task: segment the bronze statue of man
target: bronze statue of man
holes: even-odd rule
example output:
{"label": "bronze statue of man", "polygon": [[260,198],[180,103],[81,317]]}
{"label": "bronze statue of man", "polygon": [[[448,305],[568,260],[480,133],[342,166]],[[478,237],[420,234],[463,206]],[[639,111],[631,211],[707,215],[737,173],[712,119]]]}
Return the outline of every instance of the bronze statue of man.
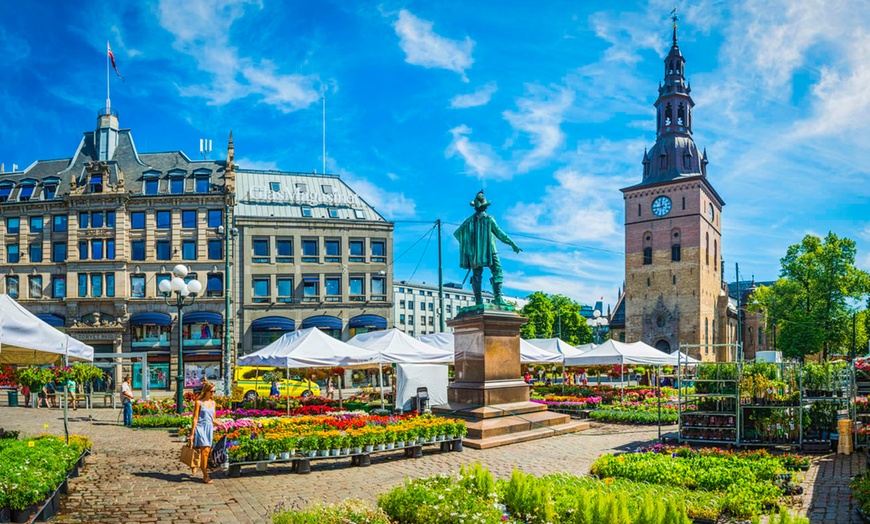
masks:
{"label": "bronze statue of man", "polygon": [[486,200],[483,191],[479,191],[471,205],[475,208],[475,214],[464,221],[454,234],[460,245],[460,268],[469,269],[472,273],[471,283],[476,305],[483,305],[481,288],[483,268],[489,266],[492,276],[491,281],[493,288],[494,299],[493,303],[497,305],[504,305],[502,292],[503,274],[496,248],[496,239],[500,240],[508,245],[518,254],[521,250],[513,240],[499,228],[494,218],[487,214],[486,210],[491,203]]}

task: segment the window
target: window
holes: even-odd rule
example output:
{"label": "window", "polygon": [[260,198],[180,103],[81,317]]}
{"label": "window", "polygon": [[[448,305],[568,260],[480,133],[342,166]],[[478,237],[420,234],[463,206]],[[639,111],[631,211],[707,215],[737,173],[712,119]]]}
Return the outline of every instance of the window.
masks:
{"label": "window", "polygon": [[293,263],[293,247],[292,240],[288,239],[282,239],[278,238],[280,239],[276,239],[276,246],[277,262],[288,263]]}
{"label": "window", "polygon": [[386,258],[385,241],[377,241],[373,240],[371,243],[371,248],[372,262],[386,262]]}
{"label": "window", "polygon": [[684,169],[690,169],[691,155],[687,154],[683,156],[683,165]]}
{"label": "window", "polygon": [[137,275],[131,275],[131,296],[134,298],[145,298],[146,295],[145,290],[145,284],[146,280],[144,275],[139,274]]}
{"label": "window", "polygon": [[433,311],[433,308],[434,304],[430,302],[429,304],[428,302],[428,309],[429,311]]}
{"label": "window", "polygon": [[222,259],[222,241],[214,239],[208,241],[208,259],[213,260],[218,260]]}
{"label": "window", "polygon": [[20,218],[16,217],[8,217],[6,220],[7,234],[16,234],[20,232]]}
{"label": "window", "polygon": [[411,315],[407,317],[407,324],[410,325],[414,325],[414,317],[415,316]]}
{"label": "window", "polygon": [[341,250],[340,248],[341,244],[340,240],[325,240],[325,252],[326,256],[325,261],[328,262],[341,262]]}
{"label": "window", "polygon": [[646,247],[643,251],[643,265],[651,265],[652,263],[652,248],[650,247]]}
{"label": "window", "polygon": [[364,219],[366,218],[365,213],[365,211],[361,209],[355,209],[354,212],[356,218],[359,219]]}
{"label": "window", "polygon": [[91,246],[91,254],[93,260],[103,260],[103,240],[93,240]]}
{"label": "window", "polygon": [[349,240],[349,262],[360,262],[364,263],[366,260],[364,250],[364,240]]}
{"label": "window", "polygon": [[278,296],[277,301],[283,303],[288,303],[292,302],[293,292],[293,281],[291,277],[278,276],[277,279],[277,292]]}
{"label": "window", "polygon": [[78,297],[88,297],[88,275],[84,273],[78,273]]}
{"label": "window", "polygon": [[207,220],[209,228],[216,228],[223,225],[223,211],[218,209],[208,210],[208,215]]}
{"label": "window", "polygon": [[408,308],[409,310],[413,310],[414,308],[414,301],[408,301]]}
{"label": "window", "polygon": [[311,239],[302,239],[302,262],[319,262],[318,253],[318,244],[317,240]]}
{"label": "window", "polygon": [[53,184],[48,184],[44,185],[43,194],[43,200],[49,200],[54,199],[56,194],[57,185],[52,183]]}
{"label": "window", "polygon": [[296,192],[306,193],[308,192],[307,188],[307,184],[303,183],[297,183],[296,182],[295,187]]}
{"label": "window", "polygon": [[115,211],[107,211],[106,214],[106,227],[110,228],[114,228],[115,226],[115,221],[116,215]]}
{"label": "window", "polygon": [[445,308],[446,313],[452,313],[452,305],[446,305]]}
{"label": "window", "polygon": [[[386,294],[385,286],[385,279],[383,278],[375,277],[371,279],[371,288],[372,300],[378,300],[382,301],[386,299],[382,296]],[[382,295],[379,297],[374,295]]]}
{"label": "window", "polygon": [[405,324],[406,322],[405,317],[406,319],[405,314],[400,314],[399,319],[399,323],[401,324]]}
{"label": "window", "polygon": [[99,212],[95,212],[91,214],[91,228],[103,228],[104,217],[103,213]]}
{"label": "window", "polygon": [[322,188],[322,192],[325,194],[333,194],[333,188],[331,185],[327,185],[325,184],[321,186]]}
{"label": "window", "polygon": [[67,258],[67,244],[62,242],[55,242],[52,246],[52,262],[64,262]]}
{"label": "window", "polygon": [[170,247],[170,241],[157,241],[156,246],[156,256],[157,260],[171,260]]}
{"label": "window", "polygon": [[68,228],[67,227],[67,222],[68,220],[67,215],[53,215],[53,232],[66,232]]}
{"label": "window", "polygon": [[29,182],[27,185],[22,184],[19,194],[18,200],[21,202],[30,201],[32,195],[36,186]]}
{"label": "window", "polygon": [[103,292],[102,289],[103,281],[102,274],[90,274],[91,294],[92,297],[101,297]]}
{"label": "window", "polygon": [[337,302],[341,301],[341,277],[328,277],[325,279],[326,301]]}
{"label": "window", "polygon": [[718,243],[716,239],[715,238],[713,242],[714,244],[714,253],[713,257],[714,265],[713,263],[714,268],[714,272],[716,272],[718,265],[717,261],[718,259]]}
{"label": "window", "polygon": [[[145,212],[132,212],[130,216],[131,218],[131,229],[145,229]],[[81,217],[80,222],[81,224]]]}
{"label": "window", "polygon": [[676,285],[676,275],[672,275],[672,281],[673,285]]}
{"label": "window", "polygon": [[171,279],[171,275],[169,274],[157,274],[155,278],[156,289],[157,289],[159,293],[159,286],[162,281],[170,281]]}
{"label": "window", "polygon": [[207,277],[206,296],[213,297],[218,297],[223,296],[224,280],[223,273],[209,273]]}
{"label": "window", "polygon": [[705,254],[706,260],[706,265],[709,265],[710,257],[710,242],[709,233],[705,233],[706,250]]}
{"label": "window", "polygon": [[197,256],[196,251],[196,240],[184,240],[182,243],[182,260],[196,260]]}
{"label": "window", "polygon": [[144,188],[144,195],[157,195],[159,186],[159,179],[155,177],[150,177],[145,179]]}
{"label": "window", "polygon": [[334,208],[328,208],[328,216],[331,218],[338,218],[339,216],[338,209]]}
{"label": "window", "polygon": [[156,227],[159,229],[169,229],[171,224],[171,211],[156,211]]}
{"label": "window", "polygon": [[82,260],[88,260],[88,250],[89,246],[87,241],[80,241],[79,244],[79,259]]}
{"label": "window", "polygon": [[141,261],[145,260],[145,242],[142,240],[131,241],[131,260]]}
{"label": "window", "polygon": [[66,280],[65,275],[53,275],[51,279],[52,298],[66,298]]}
{"label": "window", "polygon": [[709,343],[709,319],[705,318],[704,325],[705,323],[704,343],[707,344]]}
{"label": "window", "polygon": [[189,229],[193,229],[197,227],[197,210],[182,210],[182,228]]}
{"label": "window", "polygon": [[13,187],[13,185],[7,182],[7,183],[0,184],[0,202],[5,202],[7,201]]}
{"label": "window", "polygon": [[102,176],[98,175],[92,175],[89,181],[89,185],[90,193],[102,193],[103,189]]}
{"label": "window", "polygon": [[641,216],[642,214],[642,205],[640,204],[638,204],[638,216]]}
{"label": "window", "polygon": [[668,166],[668,161],[667,154],[663,153],[660,156],[660,168],[665,170]]}
{"label": "window", "polygon": [[315,302],[319,300],[319,277],[303,277],[303,302]]}
{"label": "window", "polygon": [[434,326],[434,318],[433,316],[429,316],[428,318],[428,322],[430,326]]}
{"label": "window", "polygon": [[115,277],[114,273],[108,273],[105,275],[106,295],[108,297],[115,297]]}
{"label": "window", "polygon": [[208,193],[210,188],[210,183],[208,174],[197,174],[195,181],[196,186],[195,189],[196,193]]}
{"label": "window", "polygon": [[273,192],[280,192],[281,188],[280,183],[278,182],[270,182],[270,190]]}
{"label": "window", "polygon": [[174,175],[170,175],[170,194],[184,194],[184,179],[183,175],[176,174]]}
{"label": "window", "polygon": [[682,209],[685,210],[686,208],[686,198],[684,197],[682,197]]}
{"label": "window", "polygon": [[[349,282],[349,293],[351,301],[364,300],[364,277],[350,277]],[[400,303],[401,303],[400,307],[405,307],[405,301],[401,299]]]}
{"label": "window", "polygon": [[29,276],[29,298],[42,298],[43,290],[43,283],[42,276],[35,275],[37,276]]}
{"label": "window", "polygon": [[79,215],[78,221],[79,225],[79,229],[87,229],[89,226],[89,214],[85,212],[80,212]]}
{"label": "window", "polygon": [[114,260],[116,255],[115,246],[115,239],[106,239],[106,259],[110,260]]}
{"label": "window", "polygon": [[253,279],[253,303],[266,303],[270,302],[270,279],[268,278],[257,278]]}
{"label": "window", "polygon": [[269,238],[255,238],[252,240],[253,252],[253,263],[270,263],[270,243]]}
{"label": "window", "polygon": [[43,217],[39,216],[30,216],[29,219],[29,227],[31,233],[43,233]]}
{"label": "window", "polygon": [[19,276],[6,276],[6,292],[10,297],[15,298],[19,298]]}
{"label": "window", "polygon": [[677,262],[681,261],[681,245],[679,244],[673,244],[672,247],[672,261]]}

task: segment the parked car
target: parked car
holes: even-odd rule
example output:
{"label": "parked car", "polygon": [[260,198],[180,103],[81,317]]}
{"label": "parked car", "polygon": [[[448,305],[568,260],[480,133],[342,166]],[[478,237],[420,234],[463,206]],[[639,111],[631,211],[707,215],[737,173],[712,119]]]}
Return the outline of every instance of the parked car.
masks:
{"label": "parked car", "polygon": [[[247,401],[252,401],[259,397],[269,397],[271,389],[271,382],[263,379],[263,374],[270,371],[276,371],[273,367],[239,366],[234,367],[233,396],[241,396]],[[300,376],[289,379],[282,379],[278,385],[281,396],[301,397],[320,396],[320,387],[314,382],[306,380],[300,380]]]}

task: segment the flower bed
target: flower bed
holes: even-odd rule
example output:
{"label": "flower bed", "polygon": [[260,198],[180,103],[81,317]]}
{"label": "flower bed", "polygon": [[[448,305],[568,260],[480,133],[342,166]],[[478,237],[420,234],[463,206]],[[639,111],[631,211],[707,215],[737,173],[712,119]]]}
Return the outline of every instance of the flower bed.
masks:
{"label": "flower bed", "polygon": [[90,450],[91,442],[85,437],[74,435],[70,437],[70,445],[66,445],[63,438],[50,435],[42,435],[24,440],[10,439],[0,439],[0,509],[7,507],[14,511],[35,513],[37,506],[54,494],[85,451]]}
{"label": "flower bed", "polygon": [[[193,411],[187,411],[179,415],[172,413],[162,413],[142,415],[133,415],[133,427],[148,428],[176,428],[189,430],[192,420]],[[215,414],[217,419],[235,419],[269,417],[281,417],[288,416],[287,412],[265,409],[241,409],[225,410],[218,409]],[[314,406],[303,406],[289,410],[289,416],[308,416],[339,412],[338,408],[321,405]]]}
{"label": "flower bed", "polygon": [[[658,398],[649,398],[641,401],[629,401],[617,402],[611,405],[600,406],[589,414],[589,418],[598,421],[607,422],[637,424],[657,424],[659,420],[659,409]],[[679,416],[678,404],[672,402],[662,400],[660,408],[662,424],[676,424]],[[695,409],[695,405],[687,405],[686,409]]]}
{"label": "flower bed", "polygon": [[796,464],[801,464],[804,460],[770,455],[763,450],[759,451],[736,453],[716,449],[708,450],[693,450],[687,447],[681,448],[664,448],[631,454],[605,455],[594,462],[590,470],[593,475],[603,478],[615,477],[673,487],[681,487],[694,490],[705,490],[722,496],[720,510],[735,517],[744,518],[757,515],[775,506],[789,484],[791,477],[787,470]]}
{"label": "flower bed", "polygon": [[575,410],[592,409],[601,404],[602,400],[601,396],[579,397],[567,395],[549,395],[545,397],[534,397],[530,399],[533,402],[544,404],[552,409],[572,411]]}
{"label": "flower bed", "polygon": [[852,496],[865,518],[870,517],[870,477],[863,475],[859,475],[850,479],[850,487],[852,490]]}

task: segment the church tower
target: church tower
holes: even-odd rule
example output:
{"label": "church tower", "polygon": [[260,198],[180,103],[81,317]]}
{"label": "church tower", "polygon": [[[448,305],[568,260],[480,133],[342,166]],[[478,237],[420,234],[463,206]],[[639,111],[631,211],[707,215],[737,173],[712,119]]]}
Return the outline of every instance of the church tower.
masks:
{"label": "church tower", "polygon": [[[642,156],[643,175],[640,183],[623,189],[625,204],[625,340],[631,341],[641,340],[663,351],[672,352],[681,344],[714,344],[718,320],[726,317],[719,310],[722,286],[721,265],[721,213],[724,203],[708,180],[706,150],[699,150],[693,139],[693,103],[690,84],[685,79],[685,60],[677,43],[676,16],[674,19],[672,47],[664,61],[664,82],[660,83],[656,103],[656,143]],[[714,360],[717,352],[693,350],[691,355],[704,360]]]}

